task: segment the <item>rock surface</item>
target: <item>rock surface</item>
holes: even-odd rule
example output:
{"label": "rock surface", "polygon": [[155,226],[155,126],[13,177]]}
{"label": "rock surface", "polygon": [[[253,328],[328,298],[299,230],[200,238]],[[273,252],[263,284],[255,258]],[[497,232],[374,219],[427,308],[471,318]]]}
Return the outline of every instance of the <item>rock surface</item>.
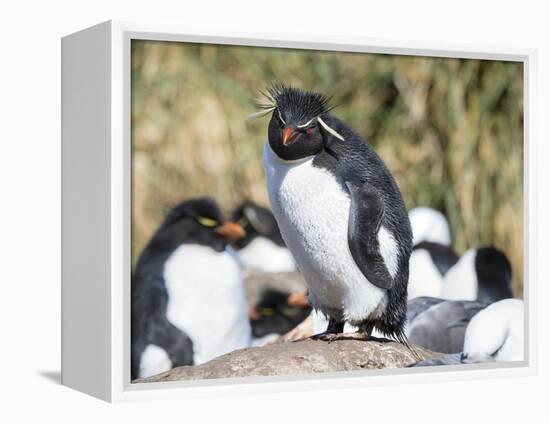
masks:
{"label": "rock surface", "polygon": [[[399,368],[406,367],[419,361],[404,345],[394,342],[385,342],[353,340],[338,340],[331,343],[307,339],[302,341],[276,343],[260,347],[247,348],[231,352],[198,366],[182,366],[149,378],[136,380],[137,383],[150,382],[192,380],[234,377],[300,374],[332,372],[366,369]],[[429,351],[419,347],[413,347],[422,360],[436,357],[441,354]]]}

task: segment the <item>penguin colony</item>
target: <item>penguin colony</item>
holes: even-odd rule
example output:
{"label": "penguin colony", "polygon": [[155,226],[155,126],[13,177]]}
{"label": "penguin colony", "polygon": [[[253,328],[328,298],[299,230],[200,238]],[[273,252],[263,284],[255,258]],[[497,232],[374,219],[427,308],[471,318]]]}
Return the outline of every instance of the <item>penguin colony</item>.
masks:
{"label": "penguin colony", "polygon": [[[263,157],[271,210],[246,200],[225,219],[216,202],[210,198],[189,199],[172,208],[140,255],[132,275],[131,304],[131,379],[151,376],[174,367],[201,364],[230,351],[259,344],[289,332],[312,314],[315,339],[329,341],[349,337],[367,340],[374,334],[447,354],[437,359],[419,362],[416,366],[523,360],[523,302],[512,297],[510,264],[504,253],[492,247],[474,248],[459,256],[452,248],[451,231],[443,213],[421,206],[407,213],[399,189],[388,169],[367,142],[343,122],[333,116],[326,97],[289,87],[273,86],[268,90],[267,101],[257,116],[270,115]],[[287,292],[275,289],[264,290],[256,304],[246,304],[244,278],[251,272],[291,272],[300,271],[307,284],[307,292]]]}

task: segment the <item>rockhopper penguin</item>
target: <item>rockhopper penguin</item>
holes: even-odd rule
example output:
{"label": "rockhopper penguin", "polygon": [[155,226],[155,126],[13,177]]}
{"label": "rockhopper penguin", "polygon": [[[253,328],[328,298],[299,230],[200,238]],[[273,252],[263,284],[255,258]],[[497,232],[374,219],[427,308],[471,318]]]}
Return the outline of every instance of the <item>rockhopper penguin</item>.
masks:
{"label": "rockhopper penguin", "polygon": [[201,198],[183,202],[174,208],[167,216],[139,257],[132,279],[131,294],[131,379],[153,375],[177,366],[198,364],[235,349],[249,346],[251,342],[251,330],[248,318],[243,282],[238,262],[233,252],[228,249],[228,244],[244,237],[244,229],[235,223],[224,220],[216,203],[211,198]]}
{"label": "rockhopper penguin", "polygon": [[406,343],[404,328],[406,318],[409,259],[412,248],[412,231],[402,197],[394,179],[373,148],[351,128],[330,114],[327,97],[287,86],[273,86],[268,89],[267,102],[260,113],[271,114],[268,130],[268,139],[264,148],[264,164],[270,203],[286,244],[291,251],[309,287],[309,299],[313,307],[329,317],[328,329],[313,338],[331,341],[342,337],[344,324],[348,322],[359,328],[353,337],[368,339],[374,328],[384,335]]}

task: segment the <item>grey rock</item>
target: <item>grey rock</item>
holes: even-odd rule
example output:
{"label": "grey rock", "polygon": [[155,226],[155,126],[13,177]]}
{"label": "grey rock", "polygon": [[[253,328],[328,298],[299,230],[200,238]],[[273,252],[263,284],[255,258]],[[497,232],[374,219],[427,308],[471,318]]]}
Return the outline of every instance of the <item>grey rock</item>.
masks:
{"label": "grey rock", "polygon": [[411,365],[410,367],[424,367],[433,366],[450,365],[454,365],[463,364],[461,356],[461,353],[456,353],[454,354],[449,354],[421,361],[417,363]]}
{"label": "grey rock", "polygon": [[[403,368],[420,361],[406,346],[395,342],[385,342],[354,340],[338,340],[331,343],[307,339],[301,341],[277,343],[259,347],[248,348],[234,351],[197,366],[184,366],[144,379],[135,380],[136,383],[223,378],[234,377],[307,374],[315,373],[336,372],[364,369]],[[422,360],[438,357],[440,354],[415,346],[415,350]]]}

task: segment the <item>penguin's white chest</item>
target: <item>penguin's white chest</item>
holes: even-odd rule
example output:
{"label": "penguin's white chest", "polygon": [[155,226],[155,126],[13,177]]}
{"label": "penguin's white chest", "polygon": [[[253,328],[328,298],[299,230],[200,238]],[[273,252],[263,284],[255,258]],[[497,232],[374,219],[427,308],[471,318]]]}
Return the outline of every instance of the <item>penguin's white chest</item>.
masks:
{"label": "penguin's white chest", "polygon": [[166,262],[164,269],[164,277],[168,293],[167,316],[168,320],[188,335],[193,343],[194,363],[199,364],[236,349],[249,346],[251,342],[251,330],[248,318],[243,281],[238,263],[233,254],[227,251],[218,252],[206,246],[183,244],[175,251]]}
{"label": "penguin's white chest", "polygon": [[357,266],[350,252],[348,242],[348,221],[351,201],[349,196],[341,187],[333,175],[327,170],[313,166],[313,158],[292,162],[284,161],[277,157],[266,142],[264,150],[264,160],[269,198],[283,237],[305,278],[310,290],[310,300],[315,307],[335,318],[350,321],[359,321],[375,316],[384,311],[386,298],[385,293],[370,283]]}

